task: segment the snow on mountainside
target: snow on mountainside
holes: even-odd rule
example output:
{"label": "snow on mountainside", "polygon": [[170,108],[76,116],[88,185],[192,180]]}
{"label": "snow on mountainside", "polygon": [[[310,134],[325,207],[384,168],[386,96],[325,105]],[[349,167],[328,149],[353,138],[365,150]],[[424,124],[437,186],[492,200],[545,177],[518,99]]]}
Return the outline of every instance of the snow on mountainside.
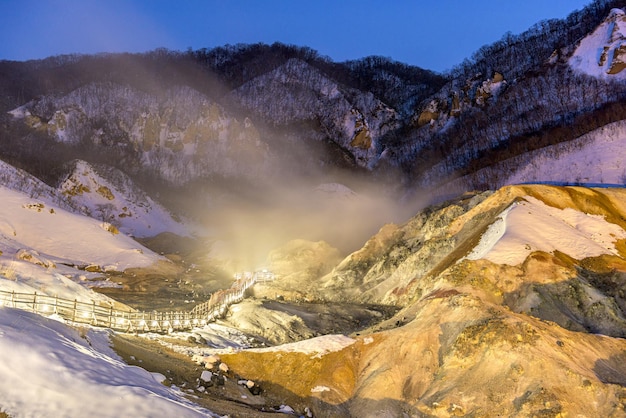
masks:
{"label": "snow on mountainside", "polygon": [[45,133],[60,141],[75,145],[84,141],[109,148],[128,157],[137,153],[136,169],[157,173],[164,179],[173,183],[183,183],[200,177],[213,175],[252,177],[268,172],[271,167],[268,147],[262,140],[256,128],[247,117],[238,119],[227,113],[223,107],[192,88],[184,86],[175,86],[158,95],[148,93],[132,87],[109,83],[94,82],[78,88],[65,95],[50,95],[41,97],[9,112],[14,118],[23,120],[31,128]]}
{"label": "snow on mountainside", "polygon": [[251,80],[230,93],[229,97],[245,109],[258,114],[266,120],[278,125],[311,121],[319,122],[332,140],[355,156],[359,165],[366,166],[373,164],[380,153],[378,141],[384,134],[397,127],[399,123],[398,116],[395,110],[387,106],[370,93],[342,87],[302,60],[290,59],[283,65],[268,73]]}
{"label": "snow on mountainside", "polygon": [[16,168],[0,159],[0,185],[25,194],[35,198],[42,199],[55,204],[67,210],[73,210],[61,193],[56,189],[50,186],[23,170]]}
{"label": "snow on mountainside", "polygon": [[[59,188],[73,207],[94,218],[109,222],[118,227],[120,231],[134,236],[143,237],[155,236],[163,232],[171,232],[182,236],[190,234],[184,225],[174,220],[169,212],[163,207],[154,201],[134,184],[130,178],[120,171],[111,167],[99,166],[97,169],[84,161],[76,161],[73,171],[61,184]],[[99,173],[103,172],[104,176]]]}
{"label": "snow on mountainside", "polygon": [[3,203],[0,209],[0,290],[14,291],[30,293],[34,291],[44,294],[86,301],[97,300],[107,300],[105,296],[93,293],[82,285],[101,276],[97,271],[121,271],[133,267],[144,267],[151,266],[164,259],[125,235],[121,234],[110,224],[80,215],[68,212],[46,201],[31,198],[26,195],[0,186],[0,199]]}
{"label": "snow on mountainside", "polygon": [[112,351],[106,331],[89,330],[85,335],[56,321],[34,314],[0,306],[0,356],[4,359],[0,364],[0,414],[4,413],[11,417],[118,417],[122,416],[143,417],[167,416],[186,417],[215,417],[219,416],[186,400],[181,391],[167,387],[161,383],[164,377],[134,366],[127,365]]}
{"label": "snow on mountainside", "polygon": [[619,226],[608,222],[601,216],[588,214],[569,208],[559,209],[548,206],[536,198],[525,196],[523,201],[516,202],[502,213],[483,235],[479,243],[466,258],[472,260],[485,259],[498,264],[519,265],[534,251],[552,252],[559,251],[579,260],[591,257],[597,257],[604,254],[617,255],[615,242],[620,239],[626,239],[626,231]]}
{"label": "snow on mountainside", "polygon": [[498,187],[509,185],[528,183],[549,183],[560,184],[619,185],[626,184],[626,120],[606,125],[573,140],[535,150],[504,161],[448,183],[435,193],[461,193],[466,190],[473,184],[483,184],[494,183]]}
{"label": "snow on mountainside", "polygon": [[595,31],[583,39],[568,62],[573,69],[595,77],[604,77],[616,75],[621,78],[626,78],[626,72],[621,71],[626,68],[626,13],[621,9],[613,9],[610,14],[603,23],[598,26]]}
{"label": "snow on mountainside", "polygon": [[614,123],[593,131],[573,141],[556,145],[530,153],[523,159],[527,161],[509,176],[505,184],[514,184],[536,182],[584,183],[599,184],[626,184],[626,121]]}
{"label": "snow on mountainside", "polygon": [[185,237],[190,234],[189,227],[174,219],[172,214],[142,191],[128,176],[115,168],[99,165],[97,170],[86,162],[78,160],[74,162],[74,168],[72,172],[57,189],[49,186],[33,176],[0,160],[0,185],[57,206],[68,211],[81,214],[111,223],[124,233],[139,237],[148,237],[157,235],[163,232],[171,232]]}

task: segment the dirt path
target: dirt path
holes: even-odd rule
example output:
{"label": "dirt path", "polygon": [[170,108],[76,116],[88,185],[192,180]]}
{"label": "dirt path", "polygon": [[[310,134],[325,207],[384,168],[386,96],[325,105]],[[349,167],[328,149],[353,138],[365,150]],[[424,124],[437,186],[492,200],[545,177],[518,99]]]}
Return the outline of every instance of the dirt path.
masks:
{"label": "dirt path", "polygon": [[[176,352],[155,341],[146,338],[122,334],[115,334],[112,338],[112,346],[115,351],[126,363],[140,367],[151,372],[161,373],[167,379],[162,383],[168,386],[175,386],[185,393],[188,399],[218,414],[233,417],[247,418],[276,416],[276,412],[267,412],[279,407],[283,402],[265,391],[255,396],[243,385],[238,384],[239,380],[246,377],[237,376],[230,372],[224,374],[225,378],[223,384],[215,384],[210,387],[205,383],[199,380],[202,373],[206,369],[192,361],[188,356]],[[205,387],[204,391],[198,389],[199,385]]]}

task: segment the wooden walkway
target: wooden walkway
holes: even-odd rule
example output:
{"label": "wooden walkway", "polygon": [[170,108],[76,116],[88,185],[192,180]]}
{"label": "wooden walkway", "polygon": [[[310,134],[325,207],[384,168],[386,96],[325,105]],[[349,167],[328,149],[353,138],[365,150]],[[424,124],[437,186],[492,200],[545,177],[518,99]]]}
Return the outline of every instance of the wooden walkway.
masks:
{"label": "wooden walkway", "polygon": [[225,314],[229,306],[244,299],[245,291],[258,282],[273,280],[272,273],[265,271],[253,273],[244,273],[236,276],[236,280],[230,288],[212,293],[210,300],[194,307],[191,311],[149,312],[116,309],[109,303],[103,302],[99,303],[95,302],[88,303],[35,293],[23,293],[0,291],[0,306],[6,306],[29,311],[46,316],[57,315],[70,322],[78,324],[88,324],[93,326],[104,327],[123,332],[159,332],[163,333],[175,331],[189,330],[195,327],[200,327],[221,317]]}

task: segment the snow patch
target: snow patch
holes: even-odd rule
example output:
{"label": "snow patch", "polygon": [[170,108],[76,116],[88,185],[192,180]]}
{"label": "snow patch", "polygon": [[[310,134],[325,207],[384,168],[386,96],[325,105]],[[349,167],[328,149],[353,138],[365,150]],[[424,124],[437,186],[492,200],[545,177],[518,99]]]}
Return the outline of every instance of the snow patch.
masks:
{"label": "snow patch", "polygon": [[626,13],[620,9],[613,9],[605,21],[601,24],[589,35],[582,40],[572,56],[569,60],[569,65],[576,71],[596,77],[601,78],[605,78],[611,76],[626,80],[626,71],[620,71],[617,67],[623,64],[623,51],[626,46]]}
{"label": "snow patch", "polygon": [[313,358],[319,358],[331,352],[339,351],[355,343],[357,341],[347,336],[338,334],[336,335],[327,335],[313,338],[293,343],[285,344],[273,347],[249,349],[246,351],[259,353],[278,352],[285,352],[302,353],[310,355],[313,355]]}
{"label": "snow patch", "polygon": [[490,226],[474,249],[466,258],[471,260],[486,259],[498,264],[520,265],[532,251],[553,252],[557,250],[579,260],[589,257],[594,257],[606,254],[618,254],[614,244],[617,240],[626,238],[626,231],[617,225],[608,222],[601,216],[587,214],[570,208],[560,209],[552,207],[533,197],[525,196],[524,200],[506,210],[496,222]]}

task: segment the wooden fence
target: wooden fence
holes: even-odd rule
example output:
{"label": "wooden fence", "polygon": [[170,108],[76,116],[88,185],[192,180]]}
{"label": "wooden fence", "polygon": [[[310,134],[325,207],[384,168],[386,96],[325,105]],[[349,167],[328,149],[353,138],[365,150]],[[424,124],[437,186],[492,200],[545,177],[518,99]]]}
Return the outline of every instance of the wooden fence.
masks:
{"label": "wooden fence", "polygon": [[24,293],[0,291],[0,306],[6,306],[26,310],[46,316],[57,315],[68,321],[75,323],[109,328],[125,332],[167,332],[190,329],[203,326],[210,322],[215,320],[224,315],[231,304],[241,301],[244,297],[245,291],[256,283],[258,278],[267,279],[267,272],[247,273],[238,278],[229,289],[221,290],[212,294],[210,300],[194,307],[191,311],[173,311],[169,312],[155,311],[149,312],[116,309],[108,302],[94,302],[89,303],[36,293]]}

